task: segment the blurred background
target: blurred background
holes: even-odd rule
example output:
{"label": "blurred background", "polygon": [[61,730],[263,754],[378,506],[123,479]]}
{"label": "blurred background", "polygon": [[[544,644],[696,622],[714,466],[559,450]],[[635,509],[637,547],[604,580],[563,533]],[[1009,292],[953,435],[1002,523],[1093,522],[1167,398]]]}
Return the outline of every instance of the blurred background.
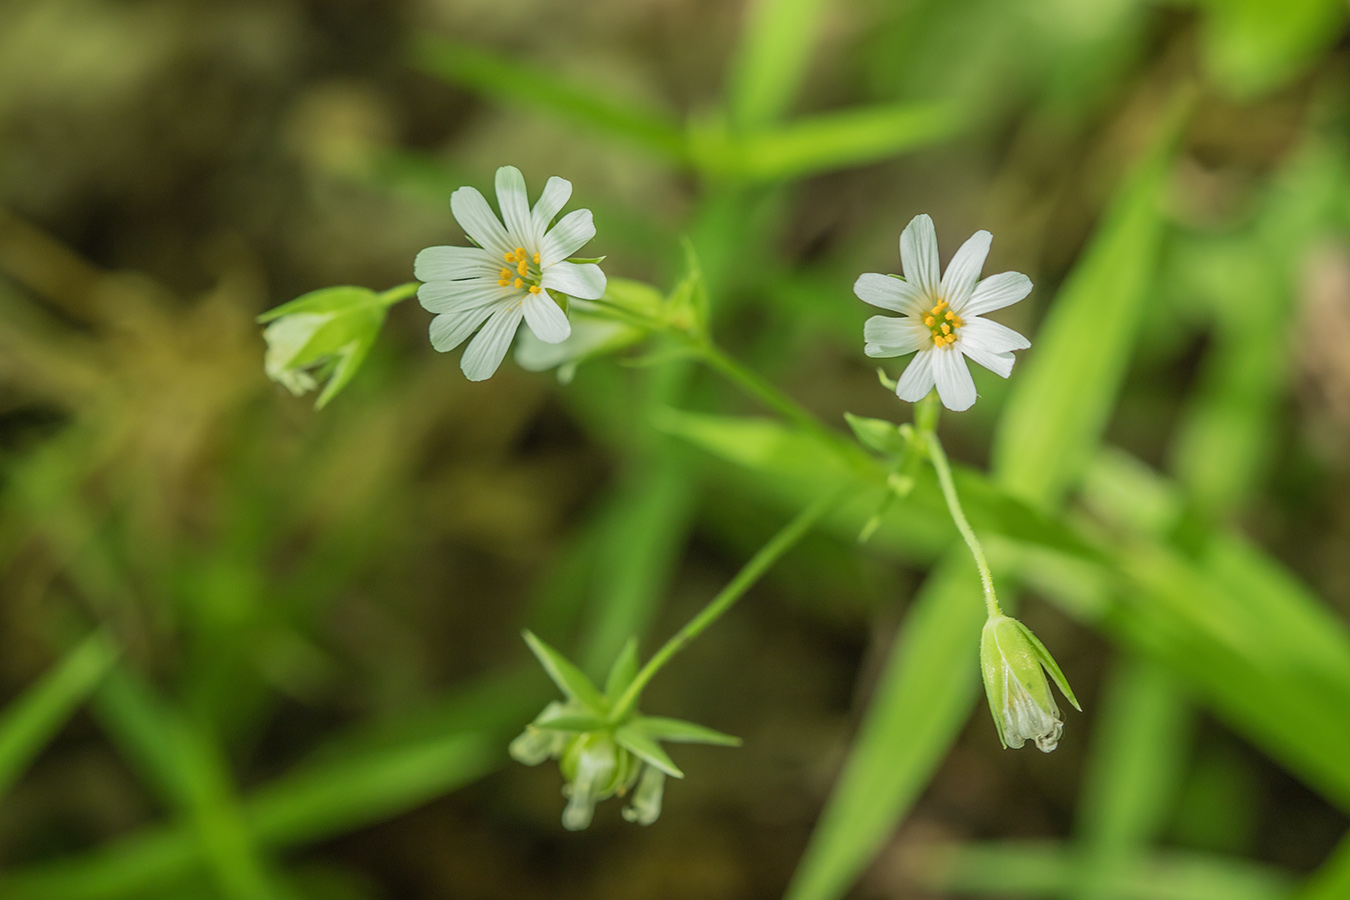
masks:
{"label": "blurred background", "polygon": [[[1349,898],[1350,714],[1350,87],[1343,0],[591,0],[268,0],[9,0],[0,6],[0,697],[0,896],[8,898],[767,898],[1076,897]],[[607,273],[671,289],[685,272],[684,236],[698,253],[722,344],[837,429],[845,412],[907,421],[862,354],[858,272],[898,272],[897,235],[917,212],[934,216],[944,261],[977,228],[995,235],[987,272],[1025,271],[1037,290],[995,317],[1033,340],[1009,383],[977,369],[980,403],[941,424],[950,454],[968,466],[974,517],[1021,616],[1053,651],[1083,701],[1055,754],[1002,751],[978,690],[974,637],[958,620],[952,653],[925,639],[922,601],[954,533],[940,506],[895,511],[865,547],[851,519],[814,533],[652,684],[643,707],[743,736],[744,748],[680,747],[660,822],[640,829],[604,803],[588,832],[564,833],[558,769],[507,764],[504,746],[553,695],[518,635],[527,625],[599,675],[631,633],[652,653],[798,506],[781,474],[654,427],[653,412],[671,407],[735,416],[766,412],[692,364],[585,363],[569,385],[506,363],[491,381],[471,385],[427,340],[429,313],[401,303],[355,381],[321,413],[264,378],[259,312],[334,283],[384,289],[410,280],[417,250],[462,242],[447,196],[519,166],[533,195],[551,174],[573,181],[573,208],[592,208]],[[1051,556],[1062,531],[1121,553],[1088,574]],[[956,676],[903,670],[911,646],[938,648]],[[855,800],[831,791],[851,758]]]}

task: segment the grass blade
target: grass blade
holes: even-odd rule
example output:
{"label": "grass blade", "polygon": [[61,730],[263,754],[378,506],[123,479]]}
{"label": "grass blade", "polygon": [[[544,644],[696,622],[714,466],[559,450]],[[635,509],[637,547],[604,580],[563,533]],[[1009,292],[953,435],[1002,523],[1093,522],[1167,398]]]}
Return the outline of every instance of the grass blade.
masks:
{"label": "grass blade", "polygon": [[32,760],[52,738],[73,713],[98,685],[116,658],[117,651],[103,635],[96,634],[75,647],[46,675],[6,708],[0,718],[0,796],[5,794]]}

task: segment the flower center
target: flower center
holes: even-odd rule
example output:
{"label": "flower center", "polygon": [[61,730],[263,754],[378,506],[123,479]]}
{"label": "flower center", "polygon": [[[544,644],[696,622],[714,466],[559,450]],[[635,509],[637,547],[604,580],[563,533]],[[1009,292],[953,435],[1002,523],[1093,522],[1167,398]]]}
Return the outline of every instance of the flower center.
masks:
{"label": "flower center", "polygon": [[965,324],[964,320],[950,309],[946,300],[939,300],[923,318],[923,322],[930,330],[934,344],[938,347],[943,347],[953,344],[957,339],[957,331]]}
{"label": "flower center", "polygon": [[528,288],[529,293],[536,294],[542,292],[541,283],[540,254],[536,252],[531,257],[524,248],[518,247],[514,251],[504,254],[505,265],[500,271],[498,281],[499,286],[513,288],[517,291]]}

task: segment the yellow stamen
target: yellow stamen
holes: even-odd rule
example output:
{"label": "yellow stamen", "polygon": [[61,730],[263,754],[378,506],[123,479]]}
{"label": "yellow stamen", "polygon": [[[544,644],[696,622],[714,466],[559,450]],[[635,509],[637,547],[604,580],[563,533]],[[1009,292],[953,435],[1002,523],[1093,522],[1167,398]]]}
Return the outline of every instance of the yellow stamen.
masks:
{"label": "yellow stamen", "polygon": [[946,337],[946,343],[949,344],[956,342],[957,338],[957,334],[951,334]]}
{"label": "yellow stamen", "polygon": [[523,262],[526,258],[527,254],[524,248],[518,247],[515,251],[515,260],[519,262]]}
{"label": "yellow stamen", "polygon": [[944,335],[949,335],[951,332],[951,325],[944,323],[941,325],[941,329]]}
{"label": "yellow stamen", "polygon": [[528,266],[525,261],[521,261],[518,265],[516,270],[519,275],[524,276],[528,274]]}
{"label": "yellow stamen", "polygon": [[955,314],[949,309],[945,314],[945,318],[950,321],[955,319]]}
{"label": "yellow stamen", "polygon": [[934,317],[930,315],[924,318],[924,324],[930,328],[934,325],[936,321]]}
{"label": "yellow stamen", "polygon": [[499,278],[509,280],[512,276],[512,270],[507,268],[502,268],[499,274]]}
{"label": "yellow stamen", "polygon": [[935,311],[943,308],[947,306],[948,302],[944,299],[938,302],[934,307]]}
{"label": "yellow stamen", "polygon": [[539,285],[531,285],[528,291],[532,294],[536,294],[540,293],[541,289]]}
{"label": "yellow stamen", "polygon": [[540,254],[541,253],[537,252],[533,254],[533,261],[536,265],[540,263]]}
{"label": "yellow stamen", "polygon": [[524,281],[520,278],[515,278],[513,286],[518,289],[524,286]]}
{"label": "yellow stamen", "polygon": [[505,287],[510,284],[510,280],[503,278],[498,281],[499,286]]}

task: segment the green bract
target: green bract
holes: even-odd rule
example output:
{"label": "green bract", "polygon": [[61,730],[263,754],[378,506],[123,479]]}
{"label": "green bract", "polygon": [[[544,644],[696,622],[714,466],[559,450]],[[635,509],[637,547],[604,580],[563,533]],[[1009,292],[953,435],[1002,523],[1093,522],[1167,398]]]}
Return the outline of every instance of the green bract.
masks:
{"label": "green bract", "polygon": [[524,638],[548,674],[567,698],[565,702],[551,702],[510,746],[511,757],[529,766],[556,758],[566,783],[563,793],[569,799],[561,821],[568,830],[582,830],[590,824],[595,804],[614,795],[623,796],[636,786],[630,806],[623,813],[627,820],[648,826],[659,817],[666,775],[681,779],[684,775],[660,746],[661,741],[738,746],[739,739],[690,722],[620,711],[618,701],[634,682],[638,672],[636,643],[630,640],[612,666],[602,693],[584,673],[553,648],[526,630]]}
{"label": "green bract", "polygon": [[260,315],[256,321],[269,324],[262,334],[268,345],[264,360],[266,375],[298,396],[326,382],[316,402],[316,408],[322,408],[351,380],[377,337],[385,319],[386,305],[377,293],[361,287],[341,286],[313,291]]}
{"label": "green bract", "polygon": [[1060,712],[1051,693],[1045,674],[1049,673],[1074,708],[1082,711],[1060,668],[1041,642],[1020,621],[998,614],[987,619],[981,638],[981,661],[983,678],[990,707],[1003,747],[1021,748],[1029,738],[1044,752],[1051,752],[1057,745],[1063,728]]}

